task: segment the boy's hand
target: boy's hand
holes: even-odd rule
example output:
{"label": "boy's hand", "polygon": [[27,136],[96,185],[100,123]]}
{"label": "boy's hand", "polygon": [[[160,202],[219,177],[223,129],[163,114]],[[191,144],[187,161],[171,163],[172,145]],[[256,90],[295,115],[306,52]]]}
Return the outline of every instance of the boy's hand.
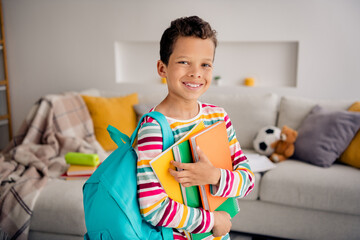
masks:
{"label": "boy's hand", "polygon": [[222,211],[214,211],[214,225],[212,231],[214,237],[218,237],[223,236],[230,232],[232,224],[230,220],[232,220],[231,219],[230,215],[226,212]]}
{"label": "boy's hand", "polygon": [[218,185],[220,180],[221,173],[219,169],[213,166],[206,156],[198,146],[197,151],[199,157],[199,161],[195,163],[181,163],[173,161],[172,164],[177,168],[183,169],[183,171],[176,171],[172,169],[168,169],[173,177],[174,177],[176,181],[183,185],[184,187],[188,187],[196,185],[205,185],[207,184]]}

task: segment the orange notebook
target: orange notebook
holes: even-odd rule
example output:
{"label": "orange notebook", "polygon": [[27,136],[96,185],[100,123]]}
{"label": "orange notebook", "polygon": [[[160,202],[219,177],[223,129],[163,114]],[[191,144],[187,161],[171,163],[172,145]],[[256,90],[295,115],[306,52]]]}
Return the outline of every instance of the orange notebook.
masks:
{"label": "orange notebook", "polygon": [[176,169],[170,162],[175,161],[172,149],[177,145],[189,139],[189,137],[205,128],[205,124],[201,121],[192,128],[192,129],[173,145],[164,151],[156,157],[150,161],[150,165],[152,168],[161,185],[164,189],[168,196],[172,199],[178,202],[183,204],[183,200],[180,185],[175,179],[169,172],[169,168]]}
{"label": "orange notebook", "polygon": [[[190,140],[191,149],[194,157],[194,161],[199,161],[199,158],[197,154],[196,147],[199,146],[201,150],[205,153],[209,160],[215,167],[232,171],[232,163],[228,137],[225,122],[220,121],[204,129],[191,137]],[[210,191],[210,185],[203,185],[199,186],[202,203],[203,208],[210,211],[213,211],[223,203],[228,198],[213,196]]]}

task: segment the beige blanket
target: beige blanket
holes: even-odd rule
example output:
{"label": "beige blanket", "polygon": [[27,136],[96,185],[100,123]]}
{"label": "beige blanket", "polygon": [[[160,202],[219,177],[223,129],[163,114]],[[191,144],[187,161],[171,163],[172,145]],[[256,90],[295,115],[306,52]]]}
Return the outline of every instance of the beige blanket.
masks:
{"label": "beige blanket", "polygon": [[93,124],[86,106],[79,94],[71,93],[60,95],[49,95],[42,98],[34,105],[20,129],[7,148],[3,151],[4,155],[0,155],[0,239],[27,239],[28,235],[31,217],[35,202],[41,190],[46,183],[49,177],[57,177],[65,171],[67,167],[63,155],[70,151],[74,152],[95,153],[99,154],[100,159],[104,159],[106,155],[104,151],[96,140],[94,135]]}

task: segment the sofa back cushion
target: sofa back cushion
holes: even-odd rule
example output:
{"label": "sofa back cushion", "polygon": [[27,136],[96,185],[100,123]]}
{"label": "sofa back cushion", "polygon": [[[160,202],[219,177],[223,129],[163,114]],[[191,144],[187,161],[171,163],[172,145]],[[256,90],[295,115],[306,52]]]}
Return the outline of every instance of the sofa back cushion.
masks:
{"label": "sofa back cushion", "polygon": [[274,94],[246,95],[232,95],[231,97],[227,95],[211,94],[206,93],[200,100],[201,102],[213,104],[221,107],[225,109],[229,116],[235,129],[238,141],[243,149],[253,149],[253,140],[260,129],[268,125],[272,125],[275,126],[276,122],[279,99],[278,95]]}
{"label": "sofa back cushion", "polygon": [[317,100],[297,97],[287,96],[283,96],[280,101],[279,117],[278,119],[277,126],[281,128],[282,126],[286,125],[296,130],[298,130],[302,122],[316,105],[319,105],[329,110],[346,110],[352,105],[354,101],[340,100]]}

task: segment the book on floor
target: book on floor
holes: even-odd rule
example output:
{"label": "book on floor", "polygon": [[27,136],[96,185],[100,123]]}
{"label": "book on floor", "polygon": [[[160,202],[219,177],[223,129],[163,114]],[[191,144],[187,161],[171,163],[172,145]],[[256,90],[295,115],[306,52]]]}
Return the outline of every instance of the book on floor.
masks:
{"label": "book on floor", "polygon": [[70,180],[76,180],[87,179],[92,175],[90,174],[85,174],[73,175],[69,176],[66,171],[65,173],[63,173],[60,177],[61,179]]}
{"label": "book on floor", "polygon": [[[189,140],[193,156],[195,162],[199,161],[199,157],[196,150],[197,146],[202,150],[209,160],[215,167],[232,171],[232,162],[227,133],[226,125],[224,121],[219,121],[191,136]],[[202,203],[203,208],[210,211],[213,211],[219,207],[227,198],[215,196],[211,195],[210,184],[199,186]]]}
{"label": "book on floor", "polygon": [[150,165],[159,181],[161,185],[170,198],[180,203],[184,203],[183,202],[181,190],[179,183],[175,179],[169,172],[169,168],[176,169],[171,163],[171,161],[175,161],[172,149],[175,146],[189,139],[190,136],[196,133],[205,128],[205,124],[201,121],[192,128],[192,129],[179,140],[170,147],[161,153],[150,161]]}
{"label": "book on floor", "polygon": [[90,175],[96,171],[97,166],[93,166],[75,165],[71,164],[66,172],[68,176],[81,175]]}
{"label": "book on floor", "polygon": [[[190,207],[197,207],[195,208],[201,207],[201,201],[199,193],[199,190],[197,186],[185,187],[178,183],[180,186],[183,200],[184,204]],[[193,163],[193,158],[191,150],[189,141],[187,140],[173,147],[173,153],[175,161],[183,163]],[[182,171],[182,169],[177,169],[177,171]]]}

